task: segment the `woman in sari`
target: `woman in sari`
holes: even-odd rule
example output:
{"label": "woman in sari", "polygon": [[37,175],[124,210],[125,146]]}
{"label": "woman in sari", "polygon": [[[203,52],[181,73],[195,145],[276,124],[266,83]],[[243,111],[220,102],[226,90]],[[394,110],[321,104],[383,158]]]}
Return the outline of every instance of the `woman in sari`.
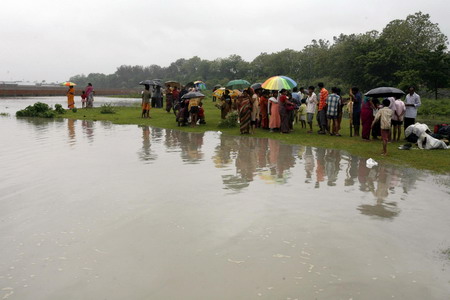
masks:
{"label": "woman in sari", "polygon": [[245,90],[240,98],[239,109],[240,131],[241,134],[250,134],[251,122],[252,105],[251,100],[251,92],[248,88],[247,90]]}
{"label": "woman in sari", "polygon": [[294,104],[288,100],[287,94],[287,90],[283,89],[280,92],[281,94],[279,98],[279,112],[281,120],[280,129],[281,133],[288,133],[292,130],[291,113],[294,107]]}
{"label": "woman in sari", "polygon": [[221,113],[221,119],[226,119],[227,114],[231,111],[232,101],[232,97],[230,96],[230,92],[229,90],[225,90],[225,91],[221,98],[221,107],[220,105]]}
{"label": "woman in sari", "polygon": [[269,127],[271,132],[272,132],[279,129],[281,121],[280,117],[279,108],[279,104],[277,99],[278,97],[278,91],[274,91],[272,95],[273,96],[269,98],[269,106],[270,116]]}
{"label": "woman in sari", "polygon": [[362,134],[362,139],[367,141],[370,140],[370,136],[372,124],[374,117],[373,112],[375,108],[371,98],[367,97],[365,97],[362,104],[361,111]]}
{"label": "woman in sari", "polygon": [[93,106],[94,97],[93,99],[94,94],[94,90],[93,87],[91,83],[88,83],[87,87],[85,89],[86,96],[87,98],[87,102],[86,107],[88,108],[92,108]]}
{"label": "woman in sari", "polygon": [[69,88],[67,94],[68,107],[69,109],[73,109],[75,106],[74,96],[75,94],[74,86],[69,86]]}
{"label": "woman in sari", "polygon": [[262,96],[260,98],[260,115],[261,125],[260,125],[262,129],[269,129],[269,125],[268,108],[268,98],[269,92],[266,90],[262,92]]}

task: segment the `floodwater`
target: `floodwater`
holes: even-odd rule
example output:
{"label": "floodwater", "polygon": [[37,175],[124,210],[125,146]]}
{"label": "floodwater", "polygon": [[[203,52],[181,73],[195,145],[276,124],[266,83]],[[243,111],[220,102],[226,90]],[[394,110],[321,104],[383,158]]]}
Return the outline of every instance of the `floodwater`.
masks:
{"label": "floodwater", "polygon": [[[0,112],[11,112],[11,117],[0,117],[0,299],[328,299],[448,299],[450,294],[450,176],[432,174],[414,169],[381,165],[372,169],[366,167],[365,160],[342,151],[281,144],[276,140],[228,137],[216,132],[197,134],[140,126],[121,126],[103,122],[63,120],[16,119],[12,112],[42,98],[12,100],[0,99]],[[47,103],[56,103],[60,99],[49,99]]]}

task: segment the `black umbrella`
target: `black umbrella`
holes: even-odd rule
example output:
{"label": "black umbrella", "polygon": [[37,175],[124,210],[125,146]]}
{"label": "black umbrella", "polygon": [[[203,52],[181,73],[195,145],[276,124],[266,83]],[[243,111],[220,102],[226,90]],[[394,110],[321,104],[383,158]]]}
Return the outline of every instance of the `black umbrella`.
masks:
{"label": "black umbrella", "polygon": [[195,87],[195,86],[194,82],[190,82],[186,84],[185,87],[186,88]]}
{"label": "black umbrella", "polygon": [[182,99],[186,99],[197,98],[205,97],[205,95],[199,92],[190,92],[188,93],[183,96],[182,95]]}
{"label": "black umbrella", "polygon": [[139,83],[139,85],[143,85],[158,86],[162,87],[163,86],[161,82],[158,82],[154,80],[144,80]]}
{"label": "black umbrella", "polygon": [[253,83],[255,84],[251,85],[251,88],[254,90],[262,89],[262,84],[260,83]]}
{"label": "black umbrella", "polygon": [[366,93],[365,96],[377,98],[392,97],[400,97],[406,94],[401,90],[396,88],[390,87],[379,87],[374,89],[373,89]]}
{"label": "black umbrella", "polygon": [[143,81],[142,81],[138,84],[141,85],[155,85],[155,82],[152,80],[145,80]]}

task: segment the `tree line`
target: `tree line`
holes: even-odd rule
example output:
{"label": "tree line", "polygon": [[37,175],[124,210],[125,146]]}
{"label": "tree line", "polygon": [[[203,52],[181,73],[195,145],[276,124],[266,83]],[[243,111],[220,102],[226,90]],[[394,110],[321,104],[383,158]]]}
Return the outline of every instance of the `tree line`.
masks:
{"label": "tree line", "polygon": [[338,86],[346,88],[357,86],[364,90],[380,86],[392,86],[404,89],[411,85],[433,92],[437,99],[439,89],[450,87],[450,54],[447,47],[449,38],[441,32],[438,24],[432,22],[429,15],[419,12],[402,19],[394,20],[387,24],[381,32],[375,30],[360,34],[342,34],[333,38],[332,42],[320,39],[314,40],[300,51],[289,49],[274,53],[262,53],[250,62],[235,54],[228,57],[208,60],[195,56],[189,59],[178,59],[165,68],[155,64],[147,66],[134,66],[122,65],[112,74],[92,73],[88,75],[75,75],[70,80],[82,85],[92,82],[94,86],[104,88],[136,88],[139,82],[146,79],[174,80],[183,83],[202,79],[209,87],[219,84],[224,85],[230,80],[243,78],[251,82],[262,82],[273,75],[287,75],[303,86],[315,85],[320,81],[325,82],[327,86]]}

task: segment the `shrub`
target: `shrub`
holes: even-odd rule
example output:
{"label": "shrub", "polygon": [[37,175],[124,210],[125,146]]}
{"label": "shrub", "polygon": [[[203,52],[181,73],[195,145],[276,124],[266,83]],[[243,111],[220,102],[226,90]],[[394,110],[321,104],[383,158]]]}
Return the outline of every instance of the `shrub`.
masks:
{"label": "shrub", "polygon": [[17,111],[16,114],[17,117],[36,117],[47,118],[51,118],[55,117],[56,113],[55,112],[51,107],[44,103],[38,102],[34,104],[34,105],[26,107],[25,109]]}
{"label": "shrub", "polygon": [[77,111],[78,111],[76,107],[75,106],[72,110],[73,113],[77,113]]}
{"label": "shrub", "polygon": [[102,105],[101,104],[101,108],[100,112],[103,114],[115,114],[116,112],[116,111],[113,105],[111,104],[113,103],[106,103]]}
{"label": "shrub", "polygon": [[233,128],[237,127],[238,123],[237,124],[238,118],[238,113],[236,112],[231,112],[227,114],[226,119],[220,121],[218,125],[218,127],[223,128]]}
{"label": "shrub", "polygon": [[65,109],[63,108],[61,104],[56,104],[55,107],[55,112],[59,114],[63,114],[65,113]]}

